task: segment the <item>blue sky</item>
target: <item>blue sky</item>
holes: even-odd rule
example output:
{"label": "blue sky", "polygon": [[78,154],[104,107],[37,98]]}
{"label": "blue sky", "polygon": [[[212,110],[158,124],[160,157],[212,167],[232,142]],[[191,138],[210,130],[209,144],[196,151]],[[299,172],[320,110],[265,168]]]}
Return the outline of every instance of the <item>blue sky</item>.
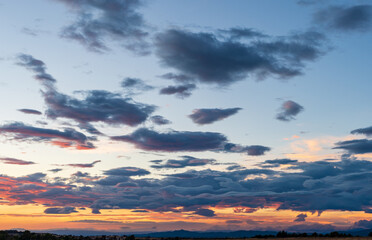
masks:
{"label": "blue sky", "polygon": [[[179,221],[202,223],[200,228],[190,225],[190,229],[255,229],[259,227],[245,220],[265,221],[263,229],[310,228],[318,224],[334,229],[361,227],[358,221],[371,219],[368,187],[361,183],[371,178],[356,177],[357,181],[338,186],[340,180],[361,173],[369,174],[372,157],[371,122],[371,74],[372,6],[366,1],[330,1],[156,0],[82,0],[76,1],[60,0],[0,1],[0,25],[2,32],[0,51],[0,97],[3,113],[0,118],[0,163],[3,177],[20,196],[7,189],[0,209],[13,216],[15,222],[5,223],[4,228],[22,227],[41,230],[47,215],[66,228],[85,228],[84,220],[97,220],[95,229],[118,230],[125,226],[132,231],[148,231],[155,226],[150,223],[159,221],[165,223],[156,230],[176,229]],[[327,197],[323,206],[306,202],[322,194]],[[109,225],[113,213],[117,217],[134,215],[126,224],[117,220]],[[20,214],[16,206],[27,206],[29,215]],[[332,194],[332,185],[337,185],[343,194]],[[292,221],[298,214],[308,214],[300,221]],[[38,220],[31,225],[26,219],[37,215]],[[290,189],[284,188],[294,181],[300,184]],[[230,226],[223,223],[233,220],[242,222]],[[132,198],[139,203],[123,204]],[[71,196],[85,196],[79,202]],[[139,221],[136,217],[146,218],[146,224]],[[270,217],[278,222],[275,226],[269,221]],[[300,191],[306,191],[307,201]],[[149,204],[151,197],[157,204]],[[59,188],[67,192],[52,190]],[[65,200],[55,200],[67,196]]]}

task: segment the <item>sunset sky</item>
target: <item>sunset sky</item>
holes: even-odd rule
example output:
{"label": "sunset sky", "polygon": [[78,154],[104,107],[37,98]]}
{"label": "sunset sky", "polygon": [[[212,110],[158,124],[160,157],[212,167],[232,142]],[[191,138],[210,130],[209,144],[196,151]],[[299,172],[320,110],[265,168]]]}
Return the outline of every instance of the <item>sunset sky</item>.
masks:
{"label": "sunset sky", "polygon": [[327,231],[357,228],[372,228],[372,60],[372,6],[370,1],[283,0],[0,0],[0,102],[3,110],[0,119],[0,229],[50,230],[54,229],[103,230],[118,232],[151,232],[183,229],[199,231],[226,230],[258,230]]}

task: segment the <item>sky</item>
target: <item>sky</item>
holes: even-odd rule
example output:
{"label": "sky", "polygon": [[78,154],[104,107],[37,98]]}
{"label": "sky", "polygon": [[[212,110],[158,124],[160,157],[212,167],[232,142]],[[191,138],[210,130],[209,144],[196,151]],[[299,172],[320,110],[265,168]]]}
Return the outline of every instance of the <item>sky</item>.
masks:
{"label": "sky", "polygon": [[101,230],[120,232],[153,232],[183,229],[196,231],[249,230],[325,231],[372,228],[372,125],[371,96],[372,8],[371,1],[291,0],[122,0],[0,0],[0,99],[2,109],[0,127],[0,229],[50,230],[54,229]]}

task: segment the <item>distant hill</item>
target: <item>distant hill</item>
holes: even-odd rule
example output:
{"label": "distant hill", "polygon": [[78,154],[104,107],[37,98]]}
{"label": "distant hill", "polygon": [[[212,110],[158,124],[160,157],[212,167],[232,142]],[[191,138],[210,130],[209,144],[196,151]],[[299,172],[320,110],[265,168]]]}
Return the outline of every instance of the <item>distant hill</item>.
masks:
{"label": "distant hill", "polygon": [[175,230],[177,231],[158,232],[143,234],[135,234],[136,237],[142,237],[171,238],[177,237],[184,238],[247,238],[252,237],[258,235],[274,235],[278,232],[276,231],[253,231],[255,230],[247,231],[242,230],[240,231],[229,231],[207,232],[187,231],[185,230]]}

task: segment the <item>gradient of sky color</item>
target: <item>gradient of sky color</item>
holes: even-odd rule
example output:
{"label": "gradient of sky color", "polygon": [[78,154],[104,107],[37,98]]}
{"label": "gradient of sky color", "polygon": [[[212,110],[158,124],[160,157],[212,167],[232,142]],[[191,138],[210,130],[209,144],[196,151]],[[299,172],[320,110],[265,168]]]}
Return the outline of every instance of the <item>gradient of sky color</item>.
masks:
{"label": "gradient of sky color", "polygon": [[[38,230],[66,228],[137,232],[145,232],[182,229],[193,230],[337,230],[372,227],[372,204],[371,187],[372,157],[371,96],[372,8],[369,1],[212,0],[16,0],[10,1],[0,0],[0,27],[2,31],[0,49],[0,100],[3,112],[0,117],[0,201],[0,229],[19,228]],[[164,74],[182,76],[183,80],[167,79]],[[88,126],[100,132],[89,131]]]}

